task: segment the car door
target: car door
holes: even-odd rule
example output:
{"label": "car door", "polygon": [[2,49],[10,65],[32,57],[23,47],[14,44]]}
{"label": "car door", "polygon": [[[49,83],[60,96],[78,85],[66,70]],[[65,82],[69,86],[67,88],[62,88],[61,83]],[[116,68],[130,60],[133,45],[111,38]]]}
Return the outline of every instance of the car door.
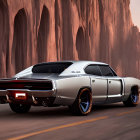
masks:
{"label": "car door", "polygon": [[122,94],[123,88],[122,90],[123,85],[121,84],[123,84],[122,79],[116,76],[112,70],[108,65],[101,65],[103,66],[99,66],[103,76],[106,77],[108,86],[108,100],[106,101],[111,102],[116,102],[121,101]]}
{"label": "car door", "polygon": [[85,68],[85,72],[88,74],[90,74],[91,84],[92,91],[93,103],[104,103],[106,101],[107,97],[107,79],[103,77],[102,78],[101,72],[98,65],[89,65]]}

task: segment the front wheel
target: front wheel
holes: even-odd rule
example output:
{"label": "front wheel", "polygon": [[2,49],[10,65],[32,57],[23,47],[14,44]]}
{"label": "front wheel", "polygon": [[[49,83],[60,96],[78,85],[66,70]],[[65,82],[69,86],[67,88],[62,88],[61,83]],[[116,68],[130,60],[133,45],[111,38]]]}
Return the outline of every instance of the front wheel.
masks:
{"label": "front wheel", "polygon": [[139,101],[139,96],[138,92],[132,92],[127,100],[123,102],[125,106],[134,107],[138,105]]}
{"label": "front wheel", "polygon": [[19,104],[9,103],[11,104],[9,104],[12,111],[18,113],[26,113],[30,110],[31,106],[32,105]]}
{"label": "front wheel", "polygon": [[77,115],[86,115],[91,112],[92,104],[92,96],[91,91],[87,88],[81,90],[80,91],[75,101],[71,107],[70,105],[70,108],[72,112],[73,113]]}

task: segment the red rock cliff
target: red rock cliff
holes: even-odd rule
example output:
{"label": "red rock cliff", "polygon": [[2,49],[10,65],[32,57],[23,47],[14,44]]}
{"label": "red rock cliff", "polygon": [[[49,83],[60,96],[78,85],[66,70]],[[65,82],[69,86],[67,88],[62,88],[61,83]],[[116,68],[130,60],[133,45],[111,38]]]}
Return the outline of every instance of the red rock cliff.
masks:
{"label": "red rock cliff", "polygon": [[131,0],[27,0],[21,0],[23,1],[15,0],[0,0],[0,77],[9,77],[27,67],[36,63],[45,61],[68,60],[91,60],[102,61],[108,63],[116,70],[119,75],[139,77],[140,79],[140,48],[139,50],[140,42],[140,34],[137,28],[133,26],[129,5]]}

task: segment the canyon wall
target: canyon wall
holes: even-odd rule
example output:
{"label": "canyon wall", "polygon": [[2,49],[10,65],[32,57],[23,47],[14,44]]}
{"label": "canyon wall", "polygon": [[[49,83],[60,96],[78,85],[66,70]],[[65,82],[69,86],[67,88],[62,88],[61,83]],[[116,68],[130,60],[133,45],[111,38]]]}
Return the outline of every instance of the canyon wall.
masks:
{"label": "canyon wall", "polygon": [[140,78],[140,34],[138,28],[134,26],[131,18],[131,14],[129,6],[131,0],[0,0],[0,77],[11,77],[16,73],[29,66],[35,64],[39,62],[51,61],[72,60],[89,60],[100,61],[108,63],[114,68],[118,75],[122,76],[131,76]]}

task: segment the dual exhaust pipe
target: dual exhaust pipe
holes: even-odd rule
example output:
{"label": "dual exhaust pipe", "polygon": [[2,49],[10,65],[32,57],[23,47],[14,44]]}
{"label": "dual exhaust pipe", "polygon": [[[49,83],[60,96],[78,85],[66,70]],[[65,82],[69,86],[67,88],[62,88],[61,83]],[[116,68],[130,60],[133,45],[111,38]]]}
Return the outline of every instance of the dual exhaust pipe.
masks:
{"label": "dual exhaust pipe", "polygon": [[[32,94],[32,100],[35,105],[39,104],[38,103],[38,102]],[[11,101],[8,95],[6,95],[6,102],[8,103],[12,103],[12,99]],[[42,105],[46,107],[48,106],[46,101],[42,101]]]}
{"label": "dual exhaust pipe", "polygon": [[[10,96],[6,95],[6,102],[11,103],[12,102],[9,97]],[[33,95],[32,96],[32,100],[34,104],[38,104],[38,103]]]}

